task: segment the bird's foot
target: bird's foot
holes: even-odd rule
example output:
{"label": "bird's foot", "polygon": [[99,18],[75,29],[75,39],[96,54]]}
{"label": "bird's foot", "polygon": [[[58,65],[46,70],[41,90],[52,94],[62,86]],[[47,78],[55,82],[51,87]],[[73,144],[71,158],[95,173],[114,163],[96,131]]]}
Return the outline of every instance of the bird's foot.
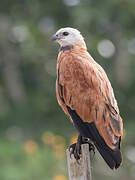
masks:
{"label": "bird's foot", "polygon": [[70,145],[69,149],[70,153],[70,157],[71,157],[73,153],[74,157],[79,164],[79,160],[81,156],[81,145],[79,143],[75,143],[71,145]]}
{"label": "bird's foot", "polygon": [[92,151],[95,155],[95,148],[93,144],[91,143],[89,138],[83,138],[83,143],[81,144],[87,144],[85,143],[89,144],[89,151],[91,152]]}
{"label": "bird's foot", "polygon": [[95,155],[95,148],[93,144],[92,144],[88,138],[83,138],[80,134],[78,137],[77,143],[75,143],[71,145],[70,145],[69,149],[70,153],[70,157],[71,157],[73,153],[74,157],[77,161],[79,164],[79,160],[81,157],[81,144],[87,144],[85,143],[89,144],[89,149],[91,152],[92,150]]}

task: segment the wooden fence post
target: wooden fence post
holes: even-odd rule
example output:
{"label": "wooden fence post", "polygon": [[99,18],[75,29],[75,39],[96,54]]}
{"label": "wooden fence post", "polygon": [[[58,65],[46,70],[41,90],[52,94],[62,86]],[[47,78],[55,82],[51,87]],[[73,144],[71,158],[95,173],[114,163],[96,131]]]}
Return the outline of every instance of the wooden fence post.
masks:
{"label": "wooden fence post", "polygon": [[72,154],[71,159],[70,157],[70,153],[68,149],[67,150],[67,156],[68,168],[69,180],[92,180],[91,171],[90,157],[89,146],[88,144],[82,144],[81,147],[82,152],[82,156],[80,160],[79,161],[79,165]]}

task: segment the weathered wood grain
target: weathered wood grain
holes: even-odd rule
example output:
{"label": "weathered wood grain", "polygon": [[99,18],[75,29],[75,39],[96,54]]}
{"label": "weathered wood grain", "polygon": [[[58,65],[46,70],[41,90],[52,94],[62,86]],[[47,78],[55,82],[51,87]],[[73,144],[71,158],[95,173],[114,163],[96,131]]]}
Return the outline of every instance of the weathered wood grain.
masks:
{"label": "weathered wood grain", "polygon": [[88,144],[84,144],[81,146],[82,154],[81,159],[80,159],[78,164],[73,155],[72,155],[70,159],[70,153],[68,149],[67,150],[67,156],[68,168],[69,180],[92,180],[91,171],[90,157],[89,148]]}

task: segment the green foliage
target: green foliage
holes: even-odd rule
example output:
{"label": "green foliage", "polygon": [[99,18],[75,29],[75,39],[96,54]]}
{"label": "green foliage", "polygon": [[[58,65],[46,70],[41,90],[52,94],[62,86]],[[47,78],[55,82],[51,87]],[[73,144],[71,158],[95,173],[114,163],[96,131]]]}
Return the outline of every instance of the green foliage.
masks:
{"label": "green foliage", "polygon": [[19,180],[17,179],[24,180],[34,179],[33,180],[39,179],[44,180],[42,179],[51,180],[59,173],[65,173],[65,168],[62,168],[63,164],[65,167],[65,163],[63,160],[55,158],[53,151],[49,146],[38,146],[37,142],[32,141],[33,144],[34,142],[34,147],[32,144],[31,146],[31,141],[29,141],[23,144],[24,143],[17,143],[5,140],[4,140],[0,142],[0,148],[1,146],[0,153],[0,159],[1,163],[0,168],[0,179],[5,180]]}

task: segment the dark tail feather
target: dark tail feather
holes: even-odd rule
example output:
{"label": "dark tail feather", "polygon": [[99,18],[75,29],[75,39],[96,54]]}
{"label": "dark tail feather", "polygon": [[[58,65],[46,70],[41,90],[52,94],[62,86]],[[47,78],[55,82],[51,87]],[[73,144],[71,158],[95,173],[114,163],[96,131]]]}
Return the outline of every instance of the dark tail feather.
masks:
{"label": "dark tail feather", "polygon": [[111,169],[117,169],[120,165],[122,160],[121,153],[119,149],[117,150],[112,150],[108,147],[107,146],[103,148],[104,147],[100,147],[96,142],[95,145],[101,155]]}
{"label": "dark tail feather", "polygon": [[92,134],[92,138],[94,142],[94,144],[101,155],[111,169],[117,169],[120,165],[122,161],[122,158],[121,153],[119,149],[119,145],[115,150],[113,150],[108,146],[107,145],[103,139],[100,135],[95,126],[94,123],[91,123],[88,125],[92,133],[91,136]]}
{"label": "dark tail feather", "polygon": [[93,142],[99,152],[108,165],[111,169],[116,169],[120,166],[122,159],[121,154],[119,148],[120,150],[120,140],[119,138],[119,143],[117,145],[116,150],[112,150],[109,146],[108,147],[104,140],[100,135],[94,123],[95,122],[89,123],[83,122],[81,118],[77,115],[76,111],[71,109],[69,106],[66,106],[69,113],[72,118],[73,122],[74,122],[75,126],[78,130],[82,136],[90,138]]}

